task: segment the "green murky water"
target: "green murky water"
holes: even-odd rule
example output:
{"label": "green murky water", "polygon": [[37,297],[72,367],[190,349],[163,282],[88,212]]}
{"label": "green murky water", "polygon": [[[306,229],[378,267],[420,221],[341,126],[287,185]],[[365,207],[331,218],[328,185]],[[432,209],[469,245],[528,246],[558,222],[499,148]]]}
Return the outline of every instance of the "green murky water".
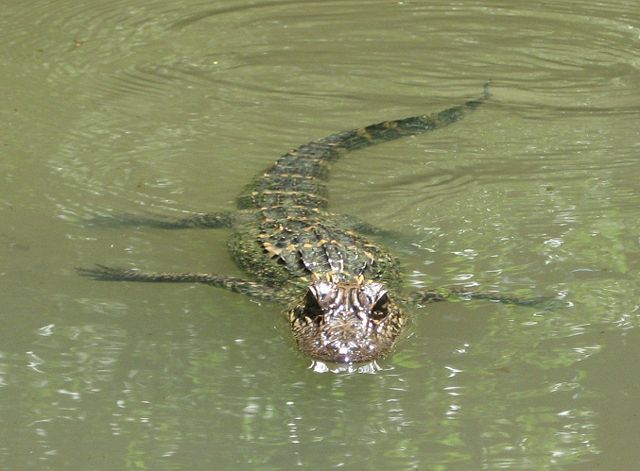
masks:
{"label": "green murky water", "polygon": [[[635,470],[640,462],[639,373],[640,157],[640,7],[636,1],[490,2],[362,1],[69,1],[21,2],[4,0],[0,15],[1,66],[0,253],[0,468],[9,470],[346,469],[350,470],[587,469]],[[97,262],[159,270],[192,270],[238,274],[227,252],[225,231],[165,231],[141,228],[96,228],[82,222],[91,216],[115,213],[180,215],[185,212],[230,209],[242,186],[289,148],[332,132],[390,118],[436,111],[477,95],[487,79],[493,79],[493,100],[466,120],[443,131],[353,153],[333,167],[331,208],[354,215],[400,235],[383,241],[400,257],[412,286],[439,286],[469,281],[505,292],[548,294],[562,298],[569,306],[547,311],[482,302],[438,304],[414,312],[410,333],[374,372],[325,372],[295,351],[279,308],[208,287],[101,283],[77,277],[73,268]]]}

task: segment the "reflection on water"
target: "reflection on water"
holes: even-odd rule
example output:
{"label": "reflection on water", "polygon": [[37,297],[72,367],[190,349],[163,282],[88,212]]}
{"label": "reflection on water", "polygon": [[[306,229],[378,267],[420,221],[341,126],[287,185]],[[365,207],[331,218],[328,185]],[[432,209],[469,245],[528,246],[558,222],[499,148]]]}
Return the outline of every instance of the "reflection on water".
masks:
{"label": "reflection on water", "polygon": [[[571,2],[540,7],[521,2],[399,2],[341,3],[272,1],[212,3],[92,1],[8,5],[0,20],[0,36],[5,47],[1,82],[9,92],[4,109],[0,247],[3,252],[0,274],[4,294],[0,340],[0,464],[9,469],[283,469],[295,466],[356,469],[563,469],[578,466],[623,469],[640,458],[628,439],[640,431],[628,412],[637,409],[637,381],[631,381],[637,356],[639,244],[637,170],[639,6],[626,0],[590,5]],[[73,268],[100,261],[162,270],[187,269],[235,274],[223,231],[170,231],[131,227],[92,227],[82,221],[114,214],[173,214],[230,209],[242,187],[287,149],[335,131],[386,119],[439,110],[473,96],[487,79],[494,79],[494,97],[483,109],[450,129],[357,152],[334,166],[331,207],[391,231],[380,240],[400,257],[412,288],[468,282],[504,293],[554,295],[567,304],[562,308],[541,309],[465,301],[427,306],[412,313],[414,322],[394,355],[377,363],[341,366],[309,361],[297,353],[278,308],[205,287],[101,284],[76,277]]]}
{"label": "reflection on water", "polygon": [[341,364],[335,363],[330,363],[317,360],[313,360],[308,368],[317,373],[346,373],[375,374],[381,371],[382,369],[376,361],[367,362],[362,364],[358,363]]}

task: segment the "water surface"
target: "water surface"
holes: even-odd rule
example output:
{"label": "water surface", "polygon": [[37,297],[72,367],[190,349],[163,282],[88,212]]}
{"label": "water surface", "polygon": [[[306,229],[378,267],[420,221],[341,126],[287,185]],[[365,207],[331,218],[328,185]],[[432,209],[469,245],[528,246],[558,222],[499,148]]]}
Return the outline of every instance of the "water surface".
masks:
{"label": "water surface", "polygon": [[[256,1],[60,1],[6,2],[0,20],[3,103],[0,170],[0,275],[3,306],[0,312],[0,464],[3,469],[84,470],[147,469],[444,469],[634,469],[640,459],[634,439],[639,435],[639,239],[640,8],[635,1],[545,3],[516,2]],[[208,287],[100,283],[76,276],[74,267],[102,263],[170,271],[192,270],[239,275],[226,249],[227,232],[92,227],[87,218],[121,213],[179,216],[192,211],[230,210],[243,186],[289,148],[342,129],[443,109],[478,95],[488,79],[493,79],[493,99],[464,121],[442,131],[355,152],[334,166],[330,188],[332,210],[353,214],[396,235],[380,240],[400,257],[410,286],[442,286],[466,282],[507,293],[542,294],[560,298],[567,307],[546,310],[477,302],[443,303],[412,311],[412,327],[393,355],[366,371],[330,373],[296,352],[278,307]]]}

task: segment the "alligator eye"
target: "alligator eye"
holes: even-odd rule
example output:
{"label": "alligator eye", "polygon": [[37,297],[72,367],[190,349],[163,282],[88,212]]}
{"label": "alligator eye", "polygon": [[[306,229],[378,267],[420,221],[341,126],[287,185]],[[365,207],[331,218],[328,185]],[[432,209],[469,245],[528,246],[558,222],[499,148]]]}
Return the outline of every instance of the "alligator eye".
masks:
{"label": "alligator eye", "polygon": [[378,299],[374,305],[371,310],[371,314],[374,319],[381,319],[387,316],[389,312],[388,311],[389,303],[390,301],[388,295],[385,293]]}
{"label": "alligator eye", "polygon": [[304,300],[303,314],[308,317],[313,318],[320,316],[323,312],[321,307],[319,304],[318,300],[312,291],[308,290]]}

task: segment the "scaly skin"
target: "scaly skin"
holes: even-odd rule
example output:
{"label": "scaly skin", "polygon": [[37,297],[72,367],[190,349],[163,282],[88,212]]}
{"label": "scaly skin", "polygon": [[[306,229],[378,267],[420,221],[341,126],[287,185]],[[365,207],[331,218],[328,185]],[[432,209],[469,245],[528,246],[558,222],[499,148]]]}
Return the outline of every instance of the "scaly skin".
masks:
{"label": "scaly skin", "polygon": [[[202,283],[225,288],[265,300],[272,300],[288,305],[288,318],[299,349],[313,358],[326,361],[355,362],[374,360],[389,353],[408,320],[401,307],[403,299],[398,297],[401,287],[401,275],[396,259],[357,230],[367,226],[358,222],[348,223],[344,217],[327,212],[327,181],[329,164],[346,152],[382,142],[441,128],[461,119],[490,97],[487,85],[480,98],[438,113],[385,122],[334,134],[304,145],[287,153],[248,186],[238,200],[239,211],[234,214],[199,214],[187,219],[173,221],[126,217],[112,222],[123,224],[140,224],[171,229],[207,227],[233,227],[235,232],[230,242],[230,249],[238,265],[251,275],[251,280],[204,273],[155,273],[101,266],[79,269],[80,274],[102,280],[117,281],[178,282]],[[405,302],[420,303],[443,300],[461,293],[451,290],[441,289],[410,294],[404,298]],[[493,297],[489,295],[463,291],[465,295],[518,303],[518,299]]]}

